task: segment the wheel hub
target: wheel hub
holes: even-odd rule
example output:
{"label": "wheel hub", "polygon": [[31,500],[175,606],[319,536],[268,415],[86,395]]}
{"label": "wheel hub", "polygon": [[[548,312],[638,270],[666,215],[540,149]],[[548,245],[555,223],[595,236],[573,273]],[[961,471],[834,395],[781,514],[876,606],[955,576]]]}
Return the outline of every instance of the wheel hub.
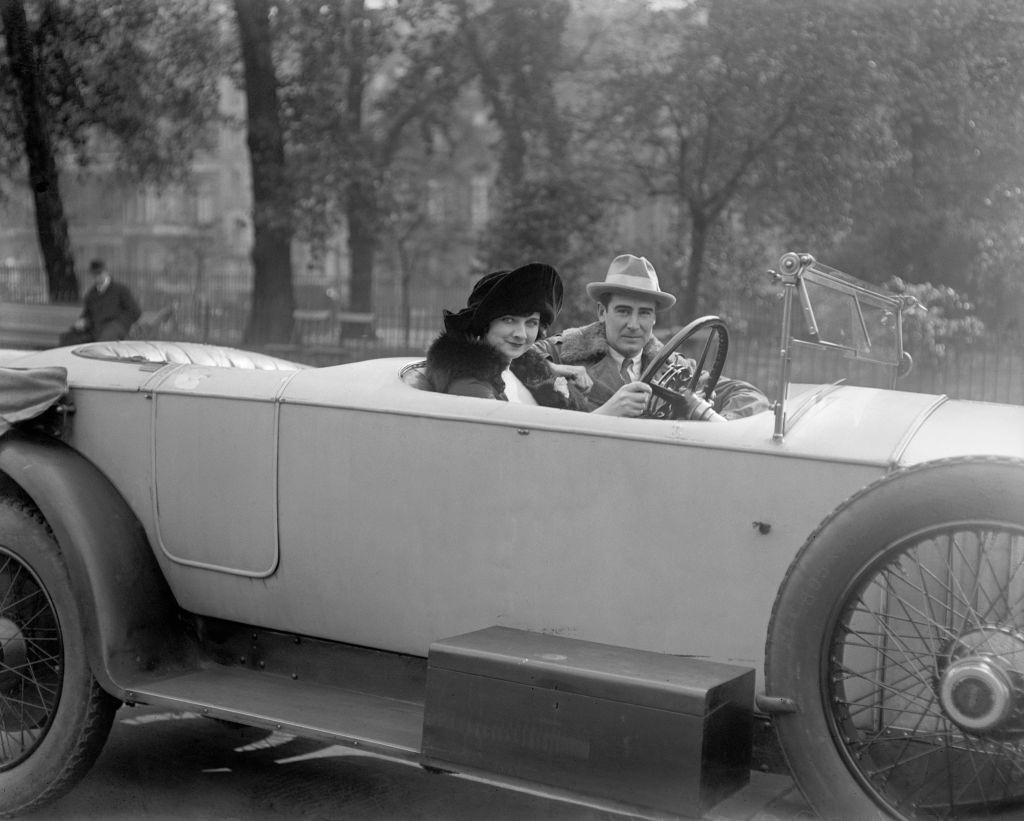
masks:
{"label": "wheel hub", "polygon": [[1024,732],[1024,637],[996,628],[973,631],[958,638],[942,660],[938,689],[939,700],[945,714],[964,731],[980,735]]}

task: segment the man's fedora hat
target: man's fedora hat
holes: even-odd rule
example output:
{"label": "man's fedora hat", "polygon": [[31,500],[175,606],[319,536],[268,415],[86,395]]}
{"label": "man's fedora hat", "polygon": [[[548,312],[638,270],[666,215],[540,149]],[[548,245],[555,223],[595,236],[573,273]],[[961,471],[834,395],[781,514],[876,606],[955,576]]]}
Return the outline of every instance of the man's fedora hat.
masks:
{"label": "man's fedora hat", "polygon": [[545,326],[552,324],[561,307],[564,286],[556,269],[546,264],[533,262],[512,270],[501,270],[486,275],[476,283],[467,301],[467,307],[458,312],[443,311],[443,318],[446,330],[463,332],[481,336],[485,334],[492,320],[506,314],[527,316],[536,311],[540,314],[540,322]]}
{"label": "man's fedora hat", "polygon": [[655,302],[656,310],[664,310],[673,306],[676,301],[674,295],[661,291],[656,271],[648,259],[624,253],[613,260],[603,281],[587,283],[586,290],[591,298],[598,299],[605,294],[620,294],[650,298]]}

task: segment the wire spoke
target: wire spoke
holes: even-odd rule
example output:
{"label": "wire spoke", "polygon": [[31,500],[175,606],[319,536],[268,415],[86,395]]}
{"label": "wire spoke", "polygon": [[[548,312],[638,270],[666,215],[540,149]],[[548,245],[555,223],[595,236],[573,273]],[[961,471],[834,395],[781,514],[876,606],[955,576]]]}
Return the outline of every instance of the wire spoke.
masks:
{"label": "wire spoke", "polygon": [[972,670],[980,663],[1012,682],[1024,682],[1024,535],[1017,528],[967,524],[922,536],[912,543],[894,546],[886,564],[872,566],[850,592],[832,636],[828,676],[836,739],[853,765],[886,805],[902,814],[946,816],[989,810],[1008,801],[1024,802],[1024,692],[1017,692],[1010,710],[995,715],[985,734],[958,726],[974,727],[957,705],[941,703],[959,680],[947,678],[951,671]]}
{"label": "wire spoke", "polygon": [[17,557],[0,548],[0,764],[6,767],[13,766],[34,752],[45,736],[60,699],[62,682],[63,652],[62,637],[49,596],[29,567]]}

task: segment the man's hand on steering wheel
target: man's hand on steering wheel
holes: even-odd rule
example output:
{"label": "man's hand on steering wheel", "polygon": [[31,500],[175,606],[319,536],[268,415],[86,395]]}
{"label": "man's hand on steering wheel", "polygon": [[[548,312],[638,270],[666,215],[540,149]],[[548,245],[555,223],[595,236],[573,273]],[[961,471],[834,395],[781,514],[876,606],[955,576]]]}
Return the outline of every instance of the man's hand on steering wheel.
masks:
{"label": "man's hand on steering wheel", "polygon": [[[639,380],[650,385],[653,395],[667,404],[667,409],[653,400],[647,414],[659,418],[666,418],[708,421],[727,421],[714,411],[712,404],[713,393],[723,369],[728,350],[728,330],[723,320],[714,316],[706,316],[693,321],[678,332],[665,344],[644,370]],[[705,329],[709,330],[708,338],[685,386],[674,384],[671,378],[663,380],[656,374],[683,344],[697,333]],[[709,372],[703,369],[712,346],[712,342],[717,339],[715,354]],[[678,376],[679,369],[668,368]]]}
{"label": "man's hand on steering wheel", "polygon": [[627,417],[638,417],[643,415],[652,397],[652,387],[644,382],[634,381],[626,384],[619,388],[613,396],[593,412],[594,414]]}
{"label": "man's hand on steering wheel", "polygon": [[711,421],[718,422],[727,420],[715,411],[712,403],[699,394],[692,391],[688,388],[682,388],[674,390],[651,384],[653,396],[668,403],[670,409],[669,418],[693,421]]}

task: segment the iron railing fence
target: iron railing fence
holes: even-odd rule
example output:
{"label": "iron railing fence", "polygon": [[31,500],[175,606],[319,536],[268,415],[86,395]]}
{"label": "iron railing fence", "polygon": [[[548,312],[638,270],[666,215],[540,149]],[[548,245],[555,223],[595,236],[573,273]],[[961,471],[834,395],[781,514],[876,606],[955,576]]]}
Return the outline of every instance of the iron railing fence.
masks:
{"label": "iron railing fence", "polygon": [[[458,308],[465,300],[465,289],[417,289],[407,301],[392,287],[377,288],[373,320],[359,323],[344,321],[348,313],[333,302],[322,284],[300,283],[296,290],[299,309],[292,344],[278,347],[283,355],[322,366],[378,356],[421,356],[441,328],[442,308]],[[989,334],[976,341],[946,340],[944,356],[934,357],[910,334],[904,344],[916,362],[910,373],[897,382],[898,389],[946,395],[956,398],[1024,405],[1024,339],[1018,334]],[[237,279],[211,276],[200,282],[179,279],[115,270],[111,273],[134,290],[145,310],[173,307],[173,319],[164,332],[165,337],[232,346],[241,346],[249,308],[249,293]],[[774,396],[777,384],[780,341],[778,337],[778,306],[764,302],[724,306],[718,311],[727,321],[733,333],[726,369],[727,375],[748,380]],[[888,387],[891,375],[881,368],[845,360],[832,354],[798,348],[794,353],[792,376],[794,381],[816,383],[843,378],[853,384]],[[47,302],[45,276],[40,269],[0,267],[0,301],[32,303]],[[672,328],[658,328],[661,337],[671,334]]]}

